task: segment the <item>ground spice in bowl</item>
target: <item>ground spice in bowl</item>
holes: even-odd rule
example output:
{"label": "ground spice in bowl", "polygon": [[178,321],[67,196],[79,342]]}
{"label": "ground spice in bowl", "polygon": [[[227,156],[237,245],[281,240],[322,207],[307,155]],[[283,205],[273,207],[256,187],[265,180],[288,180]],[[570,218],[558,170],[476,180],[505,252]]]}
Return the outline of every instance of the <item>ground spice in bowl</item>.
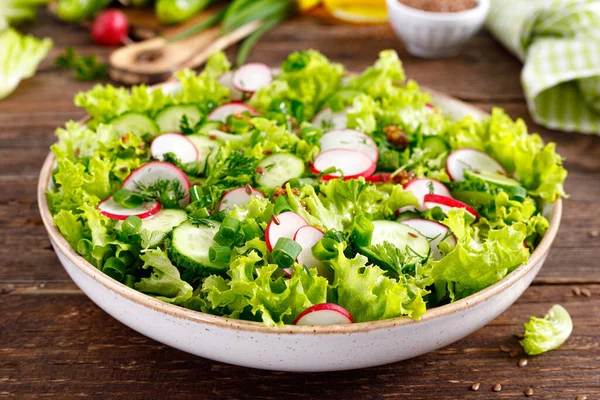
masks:
{"label": "ground spice in bowl", "polygon": [[476,0],[397,0],[401,3],[412,8],[430,12],[442,12],[446,13],[466,11],[477,7],[478,3]]}

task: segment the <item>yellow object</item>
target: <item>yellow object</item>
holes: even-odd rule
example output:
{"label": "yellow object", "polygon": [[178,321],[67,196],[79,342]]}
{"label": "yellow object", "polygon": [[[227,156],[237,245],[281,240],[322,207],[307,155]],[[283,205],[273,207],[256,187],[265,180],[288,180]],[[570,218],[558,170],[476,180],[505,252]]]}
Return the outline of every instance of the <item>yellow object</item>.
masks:
{"label": "yellow object", "polygon": [[353,23],[381,23],[387,21],[387,9],[385,0],[322,0],[328,12],[333,16],[341,20]]}
{"label": "yellow object", "polygon": [[298,1],[301,12],[302,11],[307,11],[315,7],[321,3],[321,0],[300,0]]}

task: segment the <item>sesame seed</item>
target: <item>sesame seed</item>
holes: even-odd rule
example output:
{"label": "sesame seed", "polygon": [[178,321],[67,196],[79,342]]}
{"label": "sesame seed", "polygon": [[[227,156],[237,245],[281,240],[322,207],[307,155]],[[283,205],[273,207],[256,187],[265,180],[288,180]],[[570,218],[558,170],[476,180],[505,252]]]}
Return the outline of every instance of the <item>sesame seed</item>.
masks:
{"label": "sesame seed", "polygon": [[575,296],[580,296],[581,294],[581,289],[579,287],[575,287],[574,289],[573,287],[573,292]]}
{"label": "sesame seed", "polygon": [[520,367],[524,367],[528,364],[528,360],[524,358],[523,358],[519,360],[518,365]]}
{"label": "sesame seed", "polygon": [[521,333],[515,333],[517,334],[512,335],[516,338],[520,340],[524,339],[524,335]]}
{"label": "sesame seed", "polygon": [[278,217],[276,216],[278,215],[273,215],[273,221],[276,225],[280,225],[281,222],[280,221]]}
{"label": "sesame seed", "polygon": [[599,236],[600,234],[600,232],[597,230],[593,230],[588,232],[588,236],[591,238],[595,238]]}
{"label": "sesame seed", "polygon": [[590,290],[583,288],[585,289],[581,289],[581,294],[586,297],[591,297],[592,294],[591,294]]}
{"label": "sesame seed", "polygon": [[576,400],[587,400],[587,396],[585,395],[578,395],[576,398]]}
{"label": "sesame seed", "polygon": [[532,396],[534,392],[532,388],[530,387],[529,387],[525,389],[524,394],[529,397],[530,396]]}
{"label": "sesame seed", "polygon": [[474,383],[473,383],[470,388],[473,391],[478,391],[480,387],[480,383],[478,382]]}
{"label": "sesame seed", "polygon": [[249,184],[245,186],[245,190],[248,195],[251,195],[253,192],[252,188]]}
{"label": "sesame seed", "polygon": [[502,389],[502,385],[498,383],[499,384],[495,384],[492,388],[493,391],[496,392],[500,392]]}
{"label": "sesame seed", "polygon": [[499,348],[501,352],[508,353],[511,351],[510,347],[503,345],[502,344]]}
{"label": "sesame seed", "polygon": [[509,355],[512,359],[513,358],[517,357],[520,353],[520,350],[519,349],[515,349],[513,350],[509,353]]}

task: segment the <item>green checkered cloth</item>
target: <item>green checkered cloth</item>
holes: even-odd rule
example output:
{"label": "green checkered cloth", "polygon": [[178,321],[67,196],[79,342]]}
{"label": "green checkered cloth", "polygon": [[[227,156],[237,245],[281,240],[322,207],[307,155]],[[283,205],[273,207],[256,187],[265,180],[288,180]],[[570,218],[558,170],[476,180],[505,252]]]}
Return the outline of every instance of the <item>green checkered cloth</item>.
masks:
{"label": "green checkered cloth", "polygon": [[600,134],[600,0],[491,0],[492,5],[487,21],[487,26],[500,42],[521,59],[524,63],[521,79],[531,114],[537,123],[555,129],[588,133]]}

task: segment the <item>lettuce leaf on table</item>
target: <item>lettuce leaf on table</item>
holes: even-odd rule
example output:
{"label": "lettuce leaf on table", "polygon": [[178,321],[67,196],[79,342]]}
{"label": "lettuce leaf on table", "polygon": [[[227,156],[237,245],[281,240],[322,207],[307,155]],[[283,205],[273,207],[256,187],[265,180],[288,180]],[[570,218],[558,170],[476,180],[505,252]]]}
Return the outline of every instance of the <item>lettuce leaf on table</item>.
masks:
{"label": "lettuce leaf on table", "polygon": [[567,310],[563,307],[559,305],[553,305],[544,318],[540,318],[532,316],[529,322],[524,324],[525,331],[524,338],[520,343],[528,355],[537,355],[560,347],[569,337],[573,329],[573,324],[570,316]]}
{"label": "lettuce leaf on table", "polygon": [[32,77],[35,73],[38,66],[53,46],[52,40],[47,38],[41,40],[29,35],[25,36],[12,29],[8,29],[3,32],[0,29],[0,100],[11,94],[22,80]]}

